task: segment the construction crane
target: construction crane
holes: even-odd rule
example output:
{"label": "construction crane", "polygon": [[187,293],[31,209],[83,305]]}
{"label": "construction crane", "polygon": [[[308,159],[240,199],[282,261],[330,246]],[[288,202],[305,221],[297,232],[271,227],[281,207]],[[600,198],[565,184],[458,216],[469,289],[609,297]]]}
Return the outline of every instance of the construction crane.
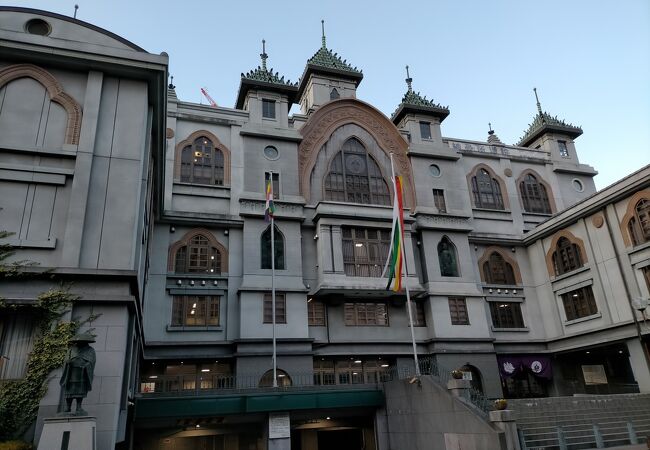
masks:
{"label": "construction crane", "polygon": [[208,101],[212,107],[216,107],[218,106],[216,102],[214,100],[208,93],[206,88],[200,88],[200,90],[203,95]]}

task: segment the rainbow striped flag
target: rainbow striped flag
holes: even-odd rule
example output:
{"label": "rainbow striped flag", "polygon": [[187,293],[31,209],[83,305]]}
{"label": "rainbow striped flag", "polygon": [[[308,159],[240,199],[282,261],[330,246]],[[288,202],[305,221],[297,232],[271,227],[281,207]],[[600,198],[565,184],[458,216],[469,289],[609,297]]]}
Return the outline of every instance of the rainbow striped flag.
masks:
{"label": "rainbow striped flag", "polygon": [[386,289],[391,289],[395,292],[399,292],[402,288],[403,256],[403,242],[404,224],[403,215],[402,176],[394,176],[394,191],[393,226],[391,234],[391,246],[386,264],[384,270],[384,274],[388,273],[388,283]]}
{"label": "rainbow striped flag", "polygon": [[274,216],[275,210],[273,199],[272,175],[266,183],[266,193],[265,216],[265,221],[270,222]]}

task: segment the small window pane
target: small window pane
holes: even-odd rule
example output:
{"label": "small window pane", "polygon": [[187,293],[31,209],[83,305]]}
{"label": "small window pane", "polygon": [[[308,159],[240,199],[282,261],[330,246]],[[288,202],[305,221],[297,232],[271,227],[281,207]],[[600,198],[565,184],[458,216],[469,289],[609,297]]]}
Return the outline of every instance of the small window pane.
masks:
{"label": "small window pane", "polygon": [[469,319],[467,310],[466,299],[462,297],[450,297],[448,300],[449,307],[451,320],[452,325],[469,325]]}
{"label": "small window pane", "polygon": [[323,302],[314,300],[310,300],[308,303],[308,326],[326,326],[326,319],[325,306]]}
{"label": "small window pane", "polygon": [[430,172],[432,176],[437,177],[438,177],[441,175],[441,171],[439,166],[435,164],[431,164],[429,167]]}
{"label": "small window pane", "polygon": [[[286,309],[286,305],[285,294],[281,294],[275,293],[275,303],[276,309],[275,320],[276,324],[287,324]],[[272,294],[269,293],[264,295],[263,308],[263,323],[273,323],[273,319],[272,312],[273,311],[272,304],[273,303]]]}
{"label": "small window pane", "polygon": [[424,139],[428,140],[432,138],[431,131],[431,126],[429,122],[421,122],[419,123],[420,127],[421,138]]}
{"label": "small window pane", "polygon": [[524,328],[523,318],[520,303],[500,302],[490,302],[490,309],[493,326],[496,328]]}
{"label": "small window pane", "polygon": [[265,118],[269,118],[273,119],[276,118],[276,102],[273,100],[262,99],[263,109],[263,117]]}
{"label": "small window pane", "polygon": [[264,149],[264,154],[268,159],[275,160],[279,157],[279,153],[276,147],[272,146],[266,146]]}
{"label": "small window pane", "polygon": [[569,153],[567,148],[566,141],[558,141],[559,152],[562,158],[570,158]]}
{"label": "small window pane", "polygon": [[388,326],[388,313],[386,303],[345,303],[344,312],[345,326]]}
{"label": "small window pane", "polygon": [[574,320],[592,315],[597,314],[598,310],[596,305],[591,286],[587,286],[561,295],[567,320]]}
{"label": "small window pane", "polygon": [[221,297],[217,296],[174,296],[173,299],[171,326],[219,326],[220,322],[220,301]]}

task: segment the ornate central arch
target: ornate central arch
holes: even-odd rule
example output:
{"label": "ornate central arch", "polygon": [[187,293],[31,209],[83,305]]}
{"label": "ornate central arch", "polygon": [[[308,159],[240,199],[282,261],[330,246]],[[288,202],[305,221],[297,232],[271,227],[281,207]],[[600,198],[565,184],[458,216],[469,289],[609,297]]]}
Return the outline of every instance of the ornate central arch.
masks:
{"label": "ornate central arch", "polygon": [[396,174],[404,177],[404,202],[412,210],[416,207],[414,186],[410,162],[407,155],[409,146],[392,122],[378,110],[366,103],[355,99],[347,98],[332,101],[315,111],[300,130],[303,139],[299,147],[300,192],[308,203],[311,195],[309,186],[310,176],[316,162],[318,153],[323,146],[327,142],[334,131],[346,124],[355,124],[361,127],[373,136],[381,150],[388,156],[393,153]]}

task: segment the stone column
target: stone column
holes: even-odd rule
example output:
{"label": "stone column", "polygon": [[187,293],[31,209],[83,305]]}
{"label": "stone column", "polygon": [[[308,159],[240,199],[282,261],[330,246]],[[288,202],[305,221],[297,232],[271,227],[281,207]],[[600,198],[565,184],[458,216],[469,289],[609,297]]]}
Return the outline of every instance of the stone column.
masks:
{"label": "stone column", "polygon": [[521,450],[518,436],[516,423],[511,410],[493,410],[495,411],[490,411],[489,416],[490,421],[498,428],[503,431],[506,439],[506,446],[507,450]]}

